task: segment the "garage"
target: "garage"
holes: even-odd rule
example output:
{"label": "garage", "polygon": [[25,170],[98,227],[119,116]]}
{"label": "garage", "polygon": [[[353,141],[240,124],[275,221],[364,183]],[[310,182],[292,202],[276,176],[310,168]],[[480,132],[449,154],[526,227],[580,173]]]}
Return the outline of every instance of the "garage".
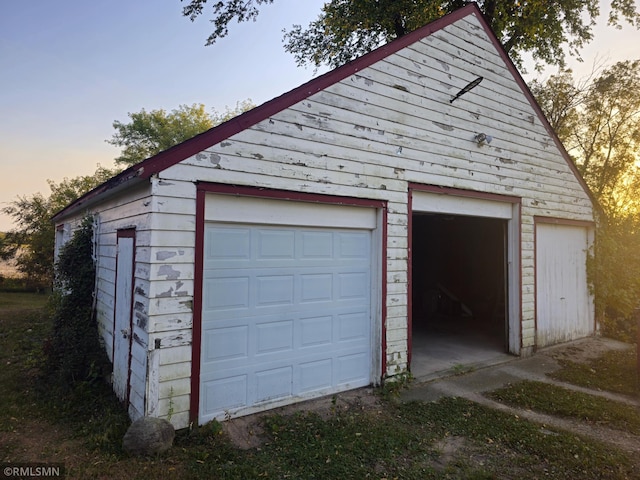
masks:
{"label": "garage", "polygon": [[116,351],[114,378],[128,379],[128,413],[133,420],[146,416],[166,418],[177,428],[238,416],[370,384],[379,384],[410,373],[419,380],[455,373],[501,357],[533,355],[538,347],[593,334],[596,330],[585,270],[586,246],[593,241],[594,205],[586,184],[521,77],[474,2],[462,8],[123,171],[61,210],[55,217],[57,251],[90,212],[95,225],[96,259],[95,315],[104,344],[110,346],[123,327],[115,321],[121,305],[115,270],[119,268],[118,242],[131,249],[131,372]]}
{"label": "garage", "polygon": [[374,287],[373,238],[376,222],[375,210],[348,206],[318,205],[270,200],[211,195],[208,199],[204,239],[203,293],[200,379],[200,423],[279,405],[369,385],[373,379]]}
{"label": "garage", "polygon": [[468,366],[501,358],[517,345],[518,331],[510,332],[510,303],[512,312],[515,301],[509,297],[510,277],[509,270],[514,267],[510,261],[513,239],[518,233],[510,227],[516,204],[501,198],[476,198],[457,195],[454,190],[446,194],[432,192],[424,189],[413,191],[411,278],[412,304],[412,325],[411,329],[412,355],[411,368],[415,377],[421,378],[464,365]]}
{"label": "garage", "polygon": [[542,347],[559,343],[586,336],[594,331],[594,320],[593,303],[589,301],[589,295],[586,266],[589,247],[591,243],[589,226],[578,223],[570,224],[549,221],[549,219],[536,219],[536,274],[537,346]]}

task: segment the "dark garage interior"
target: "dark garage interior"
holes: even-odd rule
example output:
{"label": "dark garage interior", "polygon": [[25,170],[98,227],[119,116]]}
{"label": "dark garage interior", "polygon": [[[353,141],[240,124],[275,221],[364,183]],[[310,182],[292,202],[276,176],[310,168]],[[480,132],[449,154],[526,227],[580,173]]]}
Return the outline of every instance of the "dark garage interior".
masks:
{"label": "dark garage interior", "polygon": [[415,378],[437,377],[452,369],[471,368],[505,359],[507,348],[507,332],[506,263],[507,259],[506,220],[453,215],[419,213],[412,216],[412,282],[411,371]]}

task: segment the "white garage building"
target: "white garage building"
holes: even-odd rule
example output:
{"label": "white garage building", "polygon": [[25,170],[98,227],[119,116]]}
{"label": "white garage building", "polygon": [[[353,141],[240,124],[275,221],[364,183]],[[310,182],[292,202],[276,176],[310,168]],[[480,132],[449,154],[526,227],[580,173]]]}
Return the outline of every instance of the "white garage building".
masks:
{"label": "white garage building", "polygon": [[55,215],[58,249],[85,215],[94,214],[96,228],[97,316],[104,344],[114,366],[114,388],[134,419],[144,415],[168,417],[176,427],[239,415],[372,384],[412,369],[412,356],[419,342],[449,331],[489,338],[500,352],[527,356],[540,347],[594,334],[593,304],[587,287],[586,258],[593,234],[593,204],[586,187],[516,69],[473,4],[122,172]]}

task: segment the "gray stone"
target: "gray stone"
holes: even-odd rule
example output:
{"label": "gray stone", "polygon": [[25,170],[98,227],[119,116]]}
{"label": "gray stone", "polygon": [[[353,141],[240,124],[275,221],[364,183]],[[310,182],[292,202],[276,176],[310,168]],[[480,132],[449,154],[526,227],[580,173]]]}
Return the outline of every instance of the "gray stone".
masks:
{"label": "gray stone", "polygon": [[165,419],[150,417],[144,417],[133,422],[127,431],[123,439],[123,449],[128,453],[134,455],[155,455],[160,454],[168,450],[172,445],[175,435],[175,431],[173,425]]}

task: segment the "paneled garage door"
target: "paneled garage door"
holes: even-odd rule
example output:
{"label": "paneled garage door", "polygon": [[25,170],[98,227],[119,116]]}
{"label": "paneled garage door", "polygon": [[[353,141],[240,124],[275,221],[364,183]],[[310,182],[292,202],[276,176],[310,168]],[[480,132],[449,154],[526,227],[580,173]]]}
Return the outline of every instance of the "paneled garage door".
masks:
{"label": "paneled garage door", "polygon": [[272,406],[367,385],[372,381],[371,263],[372,230],[340,228],[342,229],[207,222],[205,227],[199,423],[230,415],[252,413]]}

